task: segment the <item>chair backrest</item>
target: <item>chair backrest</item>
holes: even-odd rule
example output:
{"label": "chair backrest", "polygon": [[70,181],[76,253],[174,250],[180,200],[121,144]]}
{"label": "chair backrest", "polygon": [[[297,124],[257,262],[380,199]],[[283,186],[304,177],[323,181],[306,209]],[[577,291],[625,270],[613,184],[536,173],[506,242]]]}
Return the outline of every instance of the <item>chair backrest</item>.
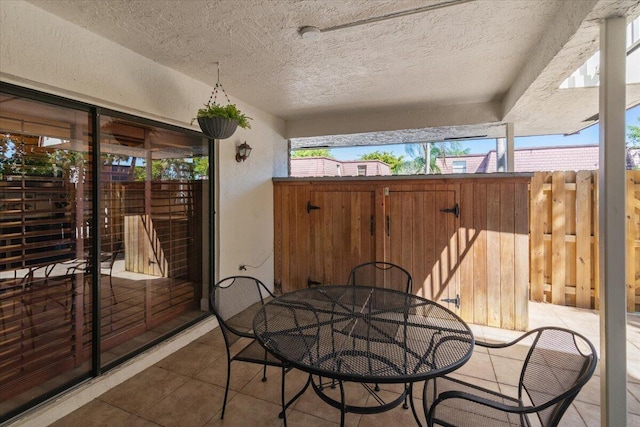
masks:
{"label": "chair backrest", "polygon": [[212,286],[209,295],[210,309],[215,315],[219,323],[228,347],[241,337],[253,337],[252,329],[254,315],[266,299],[274,296],[259,279],[248,276],[231,276],[221,280]]}
{"label": "chair backrest", "polygon": [[527,335],[531,335],[534,339],[533,343],[524,362],[519,384],[519,395],[522,399],[525,391],[533,405],[538,408],[537,414],[543,426],[556,426],[566,410],[581,389],[592,376],[597,364],[597,354],[595,348],[591,342],[583,336],[577,333],[563,328],[546,327],[530,331]]}
{"label": "chair backrest", "polygon": [[412,293],[412,278],[409,272],[400,266],[386,262],[375,261],[358,265],[351,270],[347,284],[355,286],[361,286],[384,287],[390,289],[394,289],[408,293]]}

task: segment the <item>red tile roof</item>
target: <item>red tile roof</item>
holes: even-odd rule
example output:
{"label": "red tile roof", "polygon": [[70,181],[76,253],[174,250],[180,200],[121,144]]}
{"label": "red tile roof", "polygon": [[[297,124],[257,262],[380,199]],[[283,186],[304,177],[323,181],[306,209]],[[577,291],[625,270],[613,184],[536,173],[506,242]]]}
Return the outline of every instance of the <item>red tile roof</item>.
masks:
{"label": "red tile roof", "polygon": [[[519,148],[514,150],[514,172],[522,172],[569,170],[594,170],[598,168],[599,154],[599,145],[594,143],[589,145],[583,145]],[[453,157],[447,157],[444,162],[441,158],[436,160],[443,174],[453,173],[453,161],[466,161],[466,173],[488,173],[497,171],[497,161],[496,150],[492,150],[485,154],[477,154]],[[628,155],[628,166],[632,166]]]}

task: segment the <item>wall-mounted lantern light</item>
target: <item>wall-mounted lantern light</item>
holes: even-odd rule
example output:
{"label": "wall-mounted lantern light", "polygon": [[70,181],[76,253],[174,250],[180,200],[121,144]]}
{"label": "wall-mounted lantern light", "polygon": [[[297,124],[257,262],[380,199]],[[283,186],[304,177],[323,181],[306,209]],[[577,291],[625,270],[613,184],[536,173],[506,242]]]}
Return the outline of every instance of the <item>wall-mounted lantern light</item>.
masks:
{"label": "wall-mounted lantern light", "polygon": [[249,156],[252,149],[245,141],[245,142],[236,147],[237,152],[236,155],[236,161],[239,162],[244,162]]}

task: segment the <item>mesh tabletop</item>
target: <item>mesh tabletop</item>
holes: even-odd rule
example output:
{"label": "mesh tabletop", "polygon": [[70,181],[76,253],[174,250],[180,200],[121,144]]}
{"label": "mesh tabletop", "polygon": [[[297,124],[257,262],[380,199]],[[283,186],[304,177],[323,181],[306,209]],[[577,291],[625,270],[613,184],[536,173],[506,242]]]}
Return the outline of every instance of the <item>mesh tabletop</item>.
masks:
{"label": "mesh tabletop", "polygon": [[323,286],[301,290],[278,297],[264,305],[254,317],[254,332],[258,340],[276,356],[305,371],[331,378],[349,381],[389,383],[401,383],[419,381],[450,372],[465,363],[471,355],[475,340],[468,326],[456,315],[449,310],[429,300],[393,290],[355,286]]}

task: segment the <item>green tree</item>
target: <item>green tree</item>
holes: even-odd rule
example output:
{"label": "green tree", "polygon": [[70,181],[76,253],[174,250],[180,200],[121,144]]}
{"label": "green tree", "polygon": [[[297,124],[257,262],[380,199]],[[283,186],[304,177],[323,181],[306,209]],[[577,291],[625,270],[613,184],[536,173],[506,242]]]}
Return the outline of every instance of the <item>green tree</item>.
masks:
{"label": "green tree", "polygon": [[205,179],[208,177],[209,165],[209,157],[194,157],[193,160],[194,168],[194,172],[196,176],[196,179]]}
{"label": "green tree", "polygon": [[[441,173],[439,166],[437,164],[436,159],[440,156],[441,152],[440,148],[434,143],[418,143],[414,144],[407,144],[405,147],[405,151],[410,158],[410,160],[403,165],[404,172],[410,174],[424,174]],[[428,163],[425,159],[429,159]]]}
{"label": "green tree", "polygon": [[[640,125],[630,125],[626,128],[628,128],[627,137],[628,141],[627,142],[627,146],[633,148],[640,148]],[[640,116],[637,121],[640,123]]]}
{"label": "green tree", "polygon": [[324,148],[322,149],[314,149],[296,150],[291,152],[291,158],[317,157],[321,157],[334,158],[331,154],[329,149]]}
{"label": "green tree", "polygon": [[[416,174],[427,174],[431,173],[440,174],[441,170],[437,163],[437,158],[441,158],[444,163],[448,157],[459,156],[469,154],[469,148],[463,149],[460,141],[448,141],[446,142],[439,142],[433,143],[427,142],[423,143],[409,144],[405,145],[405,151],[411,159],[403,165],[403,169],[409,173]],[[429,161],[425,161],[428,157]]]}
{"label": "green tree", "polygon": [[362,160],[378,160],[383,162],[389,165],[391,170],[392,174],[397,175],[401,168],[403,164],[403,156],[396,156],[389,152],[374,151],[370,153],[362,155],[360,158]]}

